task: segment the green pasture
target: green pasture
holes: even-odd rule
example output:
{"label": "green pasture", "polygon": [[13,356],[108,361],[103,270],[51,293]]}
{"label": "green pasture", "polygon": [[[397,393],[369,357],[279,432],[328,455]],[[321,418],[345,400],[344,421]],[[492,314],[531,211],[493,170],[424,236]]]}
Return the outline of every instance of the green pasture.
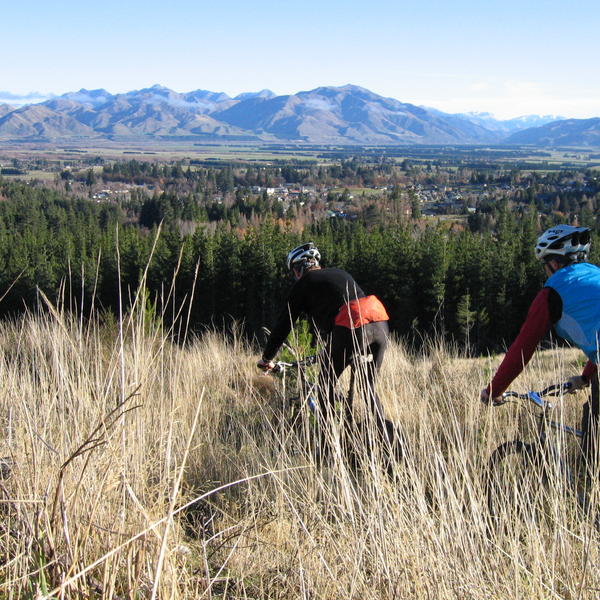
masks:
{"label": "green pasture", "polygon": [[275,161],[301,161],[314,162],[320,152],[300,149],[280,150],[273,151],[259,146],[239,145],[198,145],[194,143],[179,143],[157,144],[153,142],[146,144],[116,144],[91,146],[83,146],[77,150],[61,147],[41,147],[37,148],[21,147],[4,147],[0,143],[0,156],[22,159],[31,158],[41,158],[66,161],[89,158],[97,156],[106,160],[130,160],[170,162],[187,160],[244,161],[254,161],[258,163],[269,163]]}
{"label": "green pasture", "polygon": [[37,180],[47,182],[52,181],[56,178],[57,174],[56,172],[40,170],[29,170],[21,174],[3,174],[0,169],[0,176],[6,179],[22,180],[26,181]]}

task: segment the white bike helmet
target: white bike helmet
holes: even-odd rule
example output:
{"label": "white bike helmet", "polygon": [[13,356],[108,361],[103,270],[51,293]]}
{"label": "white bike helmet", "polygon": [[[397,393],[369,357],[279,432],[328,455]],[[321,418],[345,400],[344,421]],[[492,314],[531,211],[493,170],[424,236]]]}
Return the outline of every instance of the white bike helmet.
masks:
{"label": "white bike helmet", "polygon": [[290,271],[295,267],[305,268],[309,266],[318,266],[321,258],[320,252],[313,242],[309,242],[300,245],[291,250],[288,254],[286,263],[287,267]]}
{"label": "white bike helmet", "polygon": [[576,262],[580,260],[586,260],[590,249],[590,229],[586,227],[575,227],[567,225],[557,225],[544,232],[537,240],[535,248],[535,256],[540,260],[545,260],[555,255],[571,257]]}

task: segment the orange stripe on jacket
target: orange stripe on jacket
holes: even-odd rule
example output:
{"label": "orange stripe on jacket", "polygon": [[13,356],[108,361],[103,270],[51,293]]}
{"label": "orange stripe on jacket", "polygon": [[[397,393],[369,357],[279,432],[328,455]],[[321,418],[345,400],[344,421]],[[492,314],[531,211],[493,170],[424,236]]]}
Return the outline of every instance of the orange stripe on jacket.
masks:
{"label": "orange stripe on jacket", "polygon": [[350,329],[357,328],[369,323],[390,320],[385,308],[379,299],[375,295],[371,295],[358,299],[352,300],[342,306],[334,322],[338,326],[342,326]]}

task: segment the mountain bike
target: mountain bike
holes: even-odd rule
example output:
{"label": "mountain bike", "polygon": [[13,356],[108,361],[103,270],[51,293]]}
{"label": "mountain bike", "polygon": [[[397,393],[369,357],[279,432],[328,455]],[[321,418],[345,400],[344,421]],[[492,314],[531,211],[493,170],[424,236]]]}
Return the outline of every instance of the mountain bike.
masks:
{"label": "mountain bike", "polygon": [[[538,521],[549,518],[553,512],[566,510],[569,504],[575,504],[580,514],[588,516],[592,513],[588,493],[589,489],[585,477],[572,470],[565,458],[565,434],[580,440],[584,434],[580,430],[553,419],[555,407],[550,401],[544,400],[543,396],[561,396],[571,388],[569,382],[550,386],[539,392],[532,391],[522,394],[511,391],[505,392],[495,406],[511,402],[531,402],[537,422],[536,434],[533,441],[527,442],[517,439],[501,443],[490,455],[486,475],[486,490],[488,510],[493,520],[500,521],[503,516],[506,523],[516,518],[525,521]],[[597,514],[594,520],[597,529],[599,524]],[[581,456],[581,446],[577,443],[578,453]]]}
{"label": "mountain bike", "polygon": [[[359,423],[353,418],[352,407],[355,391],[356,372],[361,365],[372,360],[372,355],[356,355],[351,371],[348,395],[331,410],[319,405],[319,384],[306,375],[308,368],[318,362],[318,355],[312,355],[293,362],[278,361],[270,372],[281,375],[283,382],[283,409],[284,419],[290,431],[294,431],[309,449],[314,458],[320,461],[331,453],[331,447],[338,445],[335,440],[336,434],[331,426],[333,420],[338,425],[337,438],[341,445],[344,456],[353,466],[357,466],[366,450],[373,453],[376,439],[382,445],[379,450],[385,458],[388,471],[391,471],[392,455],[397,462],[401,459],[404,447],[399,430],[391,421],[384,419],[384,431],[373,436],[374,425],[368,417]],[[288,396],[288,375],[290,371],[296,374],[297,395]]]}

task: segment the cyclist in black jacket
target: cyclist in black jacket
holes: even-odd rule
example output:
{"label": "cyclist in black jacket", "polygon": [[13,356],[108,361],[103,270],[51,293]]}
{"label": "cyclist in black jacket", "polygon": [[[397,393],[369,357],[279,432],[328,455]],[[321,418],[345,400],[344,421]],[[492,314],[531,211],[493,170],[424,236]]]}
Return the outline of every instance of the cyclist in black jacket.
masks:
{"label": "cyclist in black jacket", "polygon": [[274,367],[273,359],[300,315],[305,315],[320,337],[324,347],[320,357],[319,389],[323,391],[318,401],[323,405],[325,415],[331,413],[336,403],[341,403],[345,408],[347,415],[351,416],[351,407],[347,405],[347,399],[336,391],[336,384],[342,372],[350,364],[354,369],[358,360],[371,354],[373,360],[367,361],[363,358],[364,368],[360,370],[363,375],[366,394],[379,430],[389,430],[391,424],[385,420],[382,406],[374,390],[376,375],[381,365],[389,337],[388,316],[383,304],[374,296],[366,296],[350,274],[338,268],[321,268],[319,250],[311,241],[301,245],[290,251],[287,258],[287,266],[296,281],[280,314],[264,348],[258,367],[267,372]]}

